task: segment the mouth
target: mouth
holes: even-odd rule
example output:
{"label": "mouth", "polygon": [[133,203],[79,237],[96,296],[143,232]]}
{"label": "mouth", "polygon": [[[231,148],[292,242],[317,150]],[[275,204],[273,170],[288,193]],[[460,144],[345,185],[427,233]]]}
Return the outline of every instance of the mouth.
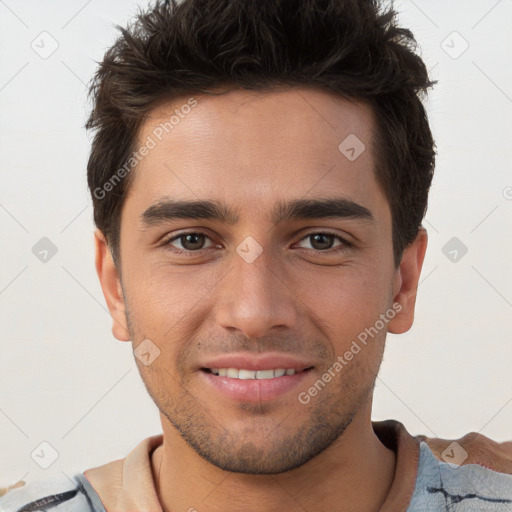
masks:
{"label": "mouth", "polygon": [[202,367],[198,373],[202,381],[205,391],[212,396],[212,401],[220,397],[235,402],[258,403],[272,401],[290,394],[295,389],[297,394],[300,389],[306,389],[304,382],[313,370],[313,365],[308,367],[252,369],[229,367]]}
{"label": "mouth", "polygon": [[202,371],[221,377],[226,377],[231,379],[246,380],[265,380],[277,378],[285,376],[291,376],[311,370],[314,367],[301,368],[280,368],[256,370],[237,368],[201,368]]}

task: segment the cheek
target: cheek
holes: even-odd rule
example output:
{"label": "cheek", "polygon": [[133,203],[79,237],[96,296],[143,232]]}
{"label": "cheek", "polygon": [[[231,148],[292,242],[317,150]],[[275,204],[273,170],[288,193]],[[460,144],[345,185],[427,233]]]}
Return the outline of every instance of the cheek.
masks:
{"label": "cheek", "polygon": [[210,268],[205,267],[201,270],[198,265],[192,271],[190,266],[176,269],[163,264],[149,265],[147,263],[138,270],[134,268],[130,274],[129,285],[130,305],[137,311],[139,320],[146,323],[151,322],[151,327],[158,331],[170,328],[186,315],[191,313],[195,306],[205,298],[216,282],[215,277]]}
{"label": "cheek", "polygon": [[151,267],[141,265],[139,273],[135,269],[135,264],[130,273],[126,272],[126,282],[125,287],[134,337],[134,347],[147,338],[157,346],[160,352],[158,358],[148,367],[139,364],[141,371],[149,381],[157,385],[161,381],[170,381],[168,372],[178,378],[183,378],[181,365],[196,329],[201,325],[205,304],[209,304],[207,297],[213,286],[211,277],[198,271],[190,272],[190,266],[186,272],[171,270],[163,265]]}
{"label": "cheek", "polygon": [[300,283],[297,283],[297,295],[315,314],[325,327],[331,329],[336,337],[344,339],[355,336],[363,329],[372,325],[388,307],[388,298],[390,294],[390,285],[386,285],[388,279],[384,272],[372,267],[353,264],[355,265],[331,268],[323,272],[302,272]]}

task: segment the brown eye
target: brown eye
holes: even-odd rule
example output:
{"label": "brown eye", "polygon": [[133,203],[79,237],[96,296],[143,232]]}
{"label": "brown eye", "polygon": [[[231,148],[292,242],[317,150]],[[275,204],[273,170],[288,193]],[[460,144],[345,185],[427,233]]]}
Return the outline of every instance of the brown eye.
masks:
{"label": "brown eye", "polygon": [[[165,244],[173,247],[179,250],[186,252],[196,252],[201,250],[205,248],[204,245],[206,239],[210,239],[204,233],[194,232],[180,234],[168,240]],[[170,242],[179,241],[182,247],[177,247]]]}
{"label": "brown eye", "polygon": [[[327,232],[315,232],[307,235],[300,241],[310,240],[311,250],[321,252],[325,252],[334,247],[336,247],[335,251],[338,250],[342,250],[352,245],[346,241],[342,238],[336,234]],[[335,246],[333,245],[335,239],[337,239],[342,243]],[[307,247],[303,247],[307,249]]]}
{"label": "brown eye", "polygon": [[181,242],[184,248],[188,250],[194,250],[201,249],[204,243],[205,236],[201,234],[192,233],[194,234],[187,234],[180,237]]}
{"label": "brown eye", "polygon": [[313,248],[317,250],[330,249],[332,245],[334,237],[331,235],[321,233],[319,234],[310,235],[309,237],[312,241]]}

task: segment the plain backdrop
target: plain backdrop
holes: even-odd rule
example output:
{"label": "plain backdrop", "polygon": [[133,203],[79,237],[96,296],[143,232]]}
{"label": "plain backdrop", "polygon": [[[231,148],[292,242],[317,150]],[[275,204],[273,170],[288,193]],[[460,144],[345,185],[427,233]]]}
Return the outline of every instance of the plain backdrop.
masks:
{"label": "plain backdrop", "polygon": [[[18,0],[0,0],[0,234],[1,238],[0,267],[0,486],[22,479],[29,481],[63,473],[67,475],[126,456],[141,439],[162,432],[157,409],[144,389],[129,343],[120,343],[111,335],[111,321],[94,268],[92,205],[86,185],[86,164],[91,141],[83,128],[89,109],[85,90],[98,62],[117,36],[114,24],[124,24],[137,10],[137,2],[124,0]],[[429,246],[419,288],[415,324],[408,334],[388,337],[387,348],[375,391],[373,420],[399,419],[411,433],[456,439],[473,430],[500,441],[512,439],[512,347],[510,327],[512,313],[512,0],[404,0],[395,2],[402,24],[413,30],[433,79],[439,82],[428,98],[427,107],[438,149],[437,167],[425,224],[429,234]],[[42,237],[50,240],[57,252],[44,263],[36,255]],[[59,455],[47,470],[40,465],[50,462],[55,450]]]}

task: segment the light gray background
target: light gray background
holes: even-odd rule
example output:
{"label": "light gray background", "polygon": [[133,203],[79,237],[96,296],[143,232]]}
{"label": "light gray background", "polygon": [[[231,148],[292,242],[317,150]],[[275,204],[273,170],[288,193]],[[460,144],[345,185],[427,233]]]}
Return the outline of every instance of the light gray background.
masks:
{"label": "light gray background", "polygon": [[[0,485],[78,471],[124,457],[141,439],[161,432],[158,414],[141,381],[129,345],[113,339],[110,319],[93,264],[93,222],[85,172],[90,142],[83,128],[89,108],[85,88],[104,52],[117,36],[113,23],[124,24],[136,10],[135,1],[117,0],[30,1],[0,0],[0,157],[1,173],[0,204],[1,246],[0,283],[1,340],[0,379]],[[430,239],[419,291],[415,326],[407,335],[390,336],[375,395],[373,419],[395,418],[403,422],[411,433],[455,439],[472,430],[498,440],[512,439],[512,347],[509,323],[512,316],[512,53],[512,0],[405,0],[396,2],[402,23],[414,31],[433,77],[439,81],[427,104],[438,151],[437,169],[425,223]],[[57,254],[44,264],[32,252],[33,245],[46,236],[59,248]],[[454,263],[441,250],[455,236],[469,249]],[[42,32],[47,30],[60,46],[45,60],[31,48],[31,42],[48,50],[52,43]],[[51,451],[40,442],[50,442],[60,457],[45,471],[30,456],[35,449],[40,462],[50,461]]]}

